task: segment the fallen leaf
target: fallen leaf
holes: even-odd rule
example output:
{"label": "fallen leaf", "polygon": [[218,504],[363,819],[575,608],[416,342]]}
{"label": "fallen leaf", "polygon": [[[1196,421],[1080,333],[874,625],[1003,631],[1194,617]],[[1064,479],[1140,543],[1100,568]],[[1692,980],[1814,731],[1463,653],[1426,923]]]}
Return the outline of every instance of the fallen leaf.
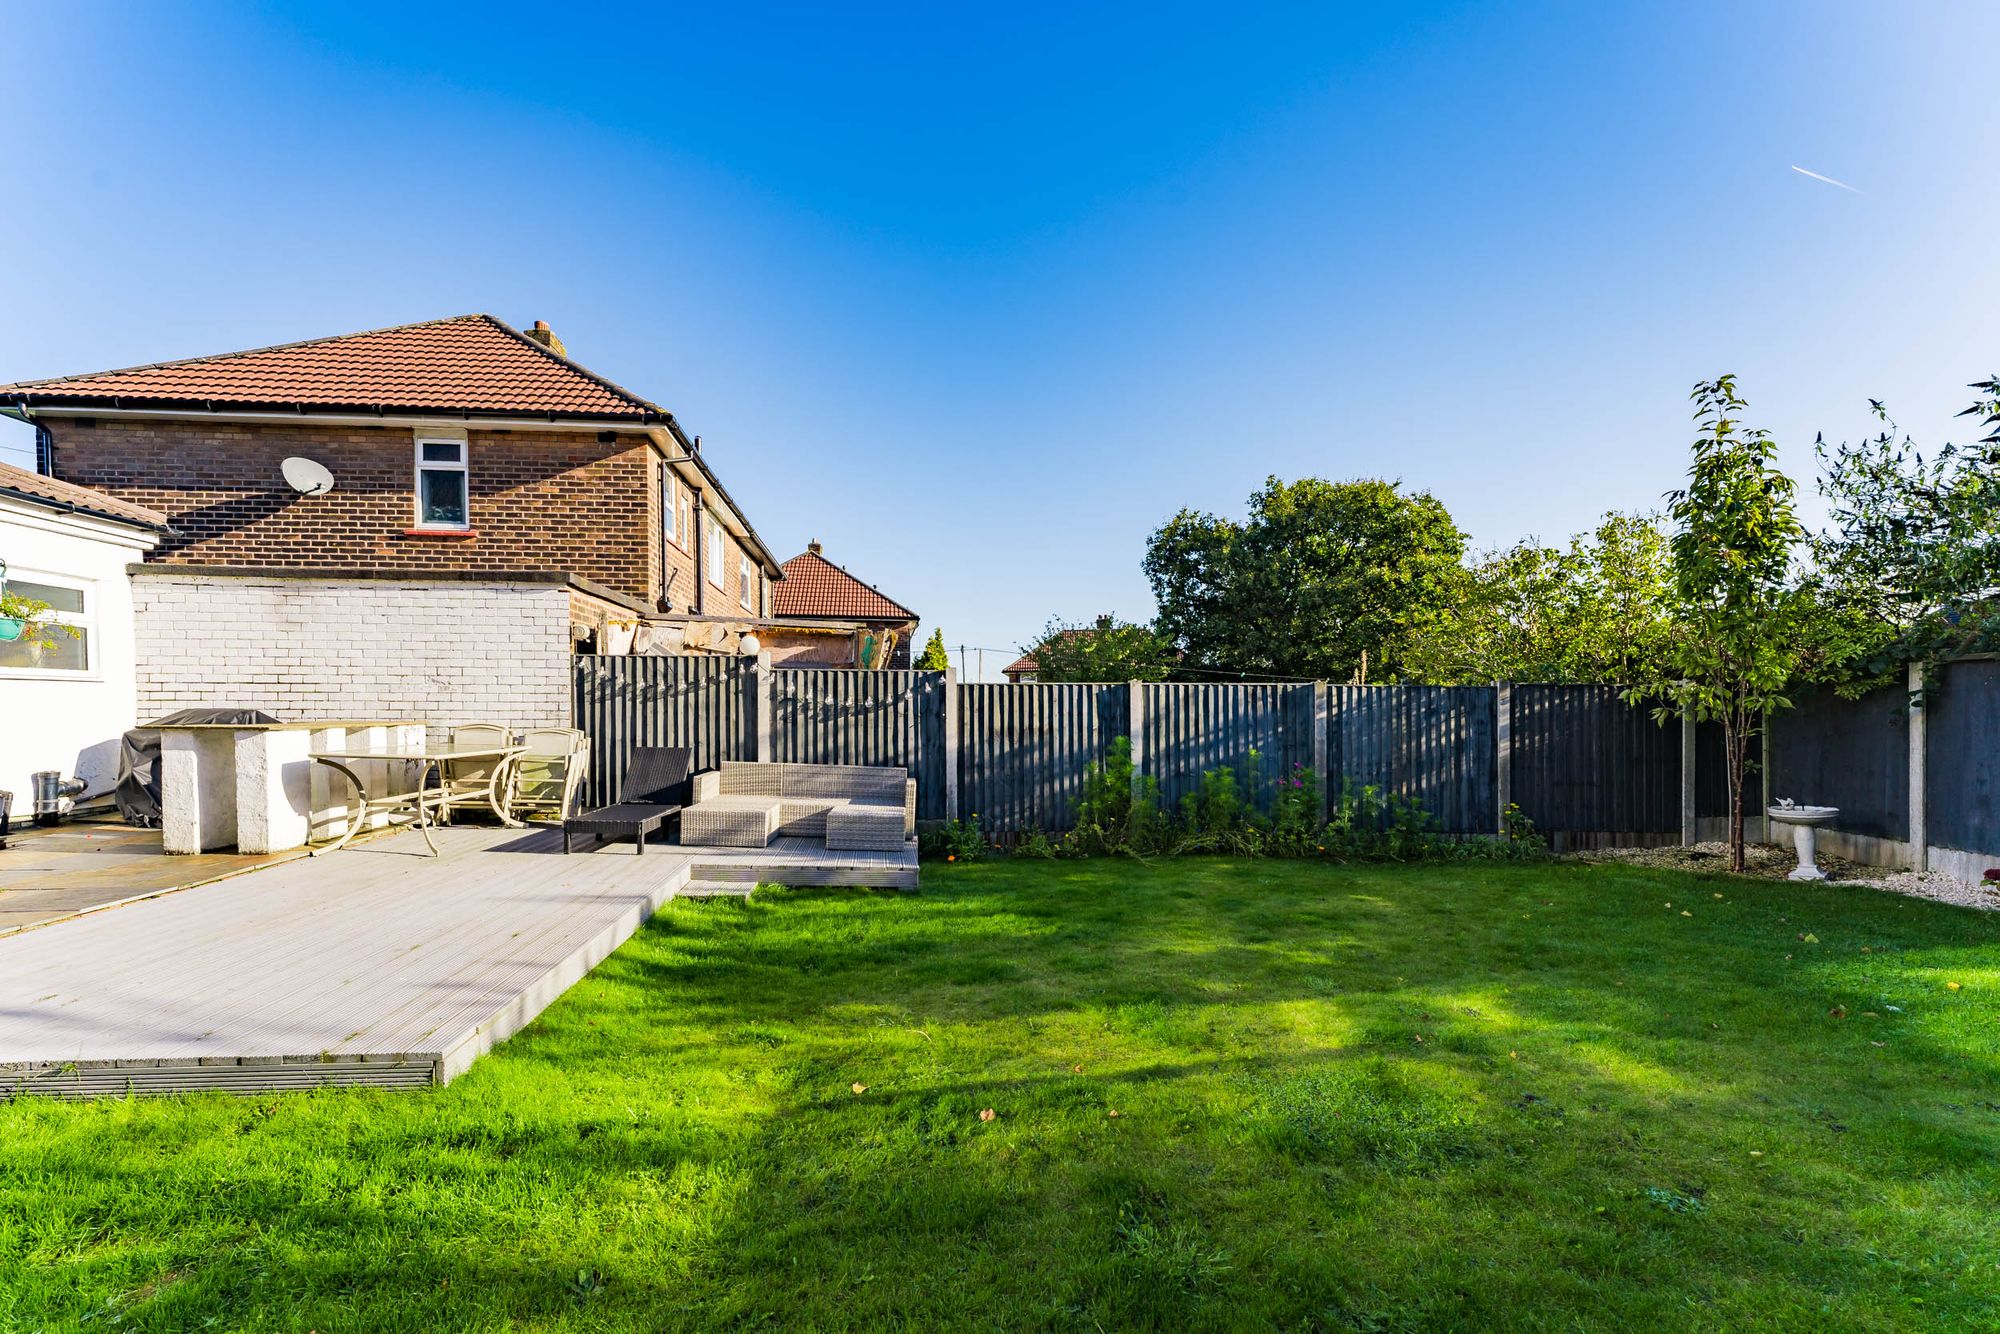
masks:
{"label": "fallen leaf", "polygon": [[1510,1060],[1517,1060],[1519,1059],[1517,1051],[1510,1050],[1509,1055]]}
{"label": "fallen leaf", "polygon": [[1074,1073],[1082,1073],[1085,1067],[1081,1064],[1077,1064],[1072,1067]]}
{"label": "fallen leaf", "polygon": [[979,1113],[979,1117],[982,1122],[990,1122],[994,1120],[996,1116],[996,1112],[991,1107],[983,1110]]}
{"label": "fallen leaf", "polygon": [[851,1092],[857,1096],[866,1093],[868,1086],[860,1082],[856,1082],[851,1085]]}
{"label": "fallen leaf", "polygon": [[1947,990],[1956,991],[1961,989],[1961,984],[1955,981],[1946,983]]}
{"label": "fallen leaf", "polygon": [[1749,1152],[1749,1156],[1754,1157],[1762,1157],[1764,1152],[1754,1150]]}
{"label": "fallen leaf", "polygon": [[1813,944],[1820,943],[1818,938],[1815,934],[1809,933],[1805,933],[1799,938],[1806,943]]}
{"label": "fallen leaf", "polygon": [[1713,898],[1720,900],[1724,898],[1723,894],[1719,892],[1713,893]]}
{"label": "fallen leaf", "polygon": [[1870,1045],[1878,1048],[1886,1046],[1886,1042],[1871,1040]]}
{"label": "fallen leaf", "polygon": [[1841,1005],[1835,1005],[1828,1010],[1828,1016],[1835,1019],[1843,1019],[1847,1017],[1847,1011],[1845,1007]]}
{"label": "fallen leaf", "polygon": [[1117,1118],[1120,1116],[1120,1112],[1114,1108],[1107,1111],[1108,1118]]}
{"label": "fallen leaf", "polygon": [[1691,912],[1683,909],[1680,916],[1692,918]]}

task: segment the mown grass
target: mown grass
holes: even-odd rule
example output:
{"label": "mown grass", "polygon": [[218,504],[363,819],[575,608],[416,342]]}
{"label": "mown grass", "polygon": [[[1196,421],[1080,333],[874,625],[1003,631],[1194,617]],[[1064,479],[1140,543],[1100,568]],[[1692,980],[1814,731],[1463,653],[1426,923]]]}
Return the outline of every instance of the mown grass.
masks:
{"label": "mown grass", "polygon": [[1886,1329],[2000,1327],[2000,918],[1867,891],[1567,865],[1365,868],[1182,861],[931,866],[922,896],[764,890],[755,904],[678,904],[526,1031],[449,1088],[422,1095],[354,1093],[0,1106],[0,1328],[348,1330],[690,1328]]}

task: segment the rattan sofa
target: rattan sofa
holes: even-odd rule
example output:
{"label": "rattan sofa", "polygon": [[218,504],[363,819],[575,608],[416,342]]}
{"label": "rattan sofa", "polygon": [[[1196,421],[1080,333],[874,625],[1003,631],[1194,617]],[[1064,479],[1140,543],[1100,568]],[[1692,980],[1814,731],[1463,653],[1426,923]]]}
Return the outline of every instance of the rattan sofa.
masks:
{"label": "rattan sofa", "polygon": [[781,836],[820,839],[832,850],[899,850],[915,832],[915,785],[904,768],[724,761],[719,768],[693,776],[692,801],[681,814],[681,842],[692,845],[762,847]]}

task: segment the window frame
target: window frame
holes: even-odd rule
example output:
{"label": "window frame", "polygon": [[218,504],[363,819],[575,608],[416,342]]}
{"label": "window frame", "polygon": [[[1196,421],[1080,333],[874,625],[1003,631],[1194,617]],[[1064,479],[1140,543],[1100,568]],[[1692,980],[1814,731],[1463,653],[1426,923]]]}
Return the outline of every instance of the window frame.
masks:
{"label": "window frame", "polygon": [[[472,530],[469,466],[469,443],[466,439],[417,434],[414,447],[413,527],[417,530],[449,533],[464,533]],[[463,521],[457,524],[425,518],[425,473],[452,473],[458,473],[463,479]],[[425,448],[430,445],[451,446],[457,450],[457,462],[451,463],[425,459]]]}
{"label": "window frame", "polygon": [[671,464],[662,462],[661,467],[661,494],[660,498],[664,538],[671,545],[684,552],[690,550],[685,526],[690,516],[685,483],[681,481]]}
{"label": "window frame", "polygon": [[704,510],[704,520],[707,525],[705,537],[708,547],[704,553],[705,577],[711,585],[726,592],[727,571],[725,562],[726,554],[723,525],[712,511]]}
{"label": "window frame", "polygon": [[739,579],[741,586],[739,593],[739,606],[746,612],[756,616],[758,610],[755,598],[757,587],[757,572],[750,557],[747,552],[739,552]]}
{"label": "window frame", "polygon": [[75,613],[52,611],[36,620],[71,626],[84,632],[85,666],[81,668],[27,667],[0,666],[0,679],[28,681],[101,681],[103,677],[101,657],[103,646],[97,608],[101,581],[78,575],[18,567],[8,570],[8,584],[33,583],[68,589],[81,594],[83,610]]}

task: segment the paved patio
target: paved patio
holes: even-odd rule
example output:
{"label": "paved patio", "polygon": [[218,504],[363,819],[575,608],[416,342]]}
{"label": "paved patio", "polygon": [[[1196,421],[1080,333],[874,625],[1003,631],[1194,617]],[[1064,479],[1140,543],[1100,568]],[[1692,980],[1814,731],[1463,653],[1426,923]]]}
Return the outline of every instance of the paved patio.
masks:
{"label": "paved patio", "polygon": [[527,1022],[628,938],[664,901],[678,893],[740,891],[755,883],[915,885],[915,852],[834,854],[815,842],[788,839],[762,850],[658,847],[636,857],[628,843],[563,857],[558,831],[460,827],[437,831],[443,857],[428,857],[417,834],[398,834],[321,858],[294,861],[0,937],[0,1098],[26,1092],[82,1097],[217,1089],[250,1092],[339,1084],[409,1087],[446,1083]]}

